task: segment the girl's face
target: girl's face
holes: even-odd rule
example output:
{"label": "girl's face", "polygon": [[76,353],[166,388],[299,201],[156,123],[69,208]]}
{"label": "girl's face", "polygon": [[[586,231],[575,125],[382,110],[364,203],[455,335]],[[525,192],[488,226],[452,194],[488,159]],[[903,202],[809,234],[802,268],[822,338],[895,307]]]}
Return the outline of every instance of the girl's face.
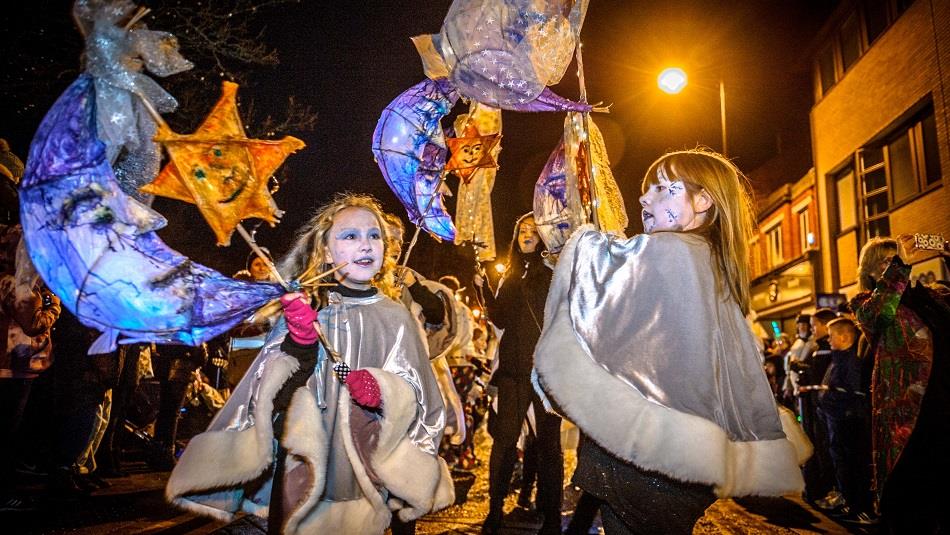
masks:
{"label": "girl's face", "polygon": [[639,197],[640,203],[643,208],[642,217],[644,232],[648,234],[659,231],[687,231],[700,227],[705,220],[705,212],[711,206],[711,202],[705,194],[690,195],[683,181],[671,181],[660,175],[658,182],[650,185],[648,190]]}
{"label": "girl's face", "polygon": [[327,235],[327,249],[325,261],[335,265],[346,263],[347,265],[333,274],[336,279],[349,288],[361,290],[369,289],[374,278],[382,266],[384,249],[383,236],[379,222],[374,213],[364,208],[356,207],[348,207],[337,213]]}
{"label": "girl's face", "polygon": [[537,233],[535,221],[533,217],[527,217],[520,223],[518,233],[517,239],[519,247],[522,253],[529,254],[535,252],[540,240],[539,234]]}

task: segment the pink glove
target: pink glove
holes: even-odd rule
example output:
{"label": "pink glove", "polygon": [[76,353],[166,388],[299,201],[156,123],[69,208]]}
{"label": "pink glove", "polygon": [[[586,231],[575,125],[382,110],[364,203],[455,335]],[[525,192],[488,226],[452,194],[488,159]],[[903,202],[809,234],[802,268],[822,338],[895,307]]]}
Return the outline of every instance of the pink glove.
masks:
{"label": "pink glove", "polygon": [[318,340],[318,333],[315,324],[317,317],[317,312],[306,302],[307,296],[300,292],[284,294],[280,299],[284,310],[284,314],[291,338],[295,342],[301,345],[312,345]]}
{"label": "pink glove", "polygon": [[364,407],[372,409],[379,408],[382,404],[380,388],[378,383],[369,371],[362,369],[352,371],[348,374],[345,382],[348,387],[351,398],[358,404]]}

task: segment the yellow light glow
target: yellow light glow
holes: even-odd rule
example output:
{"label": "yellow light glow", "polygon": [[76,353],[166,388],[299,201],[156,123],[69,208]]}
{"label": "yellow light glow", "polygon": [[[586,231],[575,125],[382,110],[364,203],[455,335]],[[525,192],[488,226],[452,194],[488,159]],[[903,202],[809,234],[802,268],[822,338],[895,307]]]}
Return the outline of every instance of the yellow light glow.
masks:
{"label": "yellow light glow", "polygon": [[478,308],[473,308],[472,311],[472,313],[475,319],[476,319],[480,318],[481,314],[481,310]]}
{"label": "yellow light glow", "polygon": [[496,263],[494,267],[496,271],[500,274],[505,272],[506,270],[505,264],[498,262],[500,263]]}
{"label": "yellow light glow", "polygon": [[671,67],[664,70],[658,75],[657,82],[659,88],[663,91],[669,94],[676,94],[682,91],[688,83],[688,77],[683,69],[676,67]]}

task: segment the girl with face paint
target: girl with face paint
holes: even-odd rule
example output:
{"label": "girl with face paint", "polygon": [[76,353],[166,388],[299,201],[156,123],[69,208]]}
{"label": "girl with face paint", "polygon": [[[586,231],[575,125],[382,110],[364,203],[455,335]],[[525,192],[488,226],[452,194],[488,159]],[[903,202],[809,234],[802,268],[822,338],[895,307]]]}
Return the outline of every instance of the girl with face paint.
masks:
{"label": "girl with face paint", "polygon": [[561,250],[545,308],[544,330],[534,351],[536,383],[553,405],[584,432],[573,482],[599,501],[606,533],[689,533],[706,508],[721,496],[800,494],[803,486],[799,463],[805,455],[786,436],[783,423],[794,429],[794,417],[780,414],[763,370],[755,336],[745,318],[750,308],[748,243],[752,235],[752,204],[741,174],[727,158],[706,150],[667,153],[651,165],[642,181],[640,202],[645,233],[626,240],[584,227],[576,231]]}
{"label": "girl with face paint", "polygon": [[[294,245],[278,267],[285,280],[306,281],[333,267],[343,266],[332,274],[337,284],[316,299],[306,292],[289,293],[280,299],[284,311],[246,375],[205,433],[192,440],[169,479],[167,495],[173,504],[198,513],[229,519],[241,509],[267,519],[268,533],[383,533],[390,525],[409,521],[454,502],[454,493],[448,469],[437,454],[445,423],[444,406],[418,326],[405,307],[380,293],[375,285],[385,276],[388,236],[383,213],[374,198],[345,194],[324,207],[302,228]],[[328,353],[332,349],[350,370],[338,371]]]}

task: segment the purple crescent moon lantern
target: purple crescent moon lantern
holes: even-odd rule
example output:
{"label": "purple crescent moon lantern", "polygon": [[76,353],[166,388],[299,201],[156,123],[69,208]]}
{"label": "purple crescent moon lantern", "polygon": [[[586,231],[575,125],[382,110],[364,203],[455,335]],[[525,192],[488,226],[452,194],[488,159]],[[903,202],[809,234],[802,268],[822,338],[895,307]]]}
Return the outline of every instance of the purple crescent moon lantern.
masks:
{"label": "purple crescent moon lantern", "polygon": [[90,354],[112,351],[120,334],[123,343],[148,342],[197,345],[225,332],[284,291],[278,284],[237,281],[190,260],[165,245],[154,231],[166,225],[165,218],[121,191],[106,157],[106,145],[97,138],[94,82],[90,76],[84,74],[65,91],[45,116],[31,144],[25,175],[20,185],[21,218],[27,247],[31,258],[42,278],[84,325],[103,331],[103,335],[93,344]]}
{"label": "purple crescent moon lantern", "polygon": [[443,129],[440,122],[450,111],[458,99],[458,94],[445,79],[433,80],[426,79],[408,89],[397,97],[384,109],[373,135],[372,151],[386,181],[406,209],[412,222],[436,236],[450,242],[455,239],[455,227],[443,204],[440,190],[447,152]]}

